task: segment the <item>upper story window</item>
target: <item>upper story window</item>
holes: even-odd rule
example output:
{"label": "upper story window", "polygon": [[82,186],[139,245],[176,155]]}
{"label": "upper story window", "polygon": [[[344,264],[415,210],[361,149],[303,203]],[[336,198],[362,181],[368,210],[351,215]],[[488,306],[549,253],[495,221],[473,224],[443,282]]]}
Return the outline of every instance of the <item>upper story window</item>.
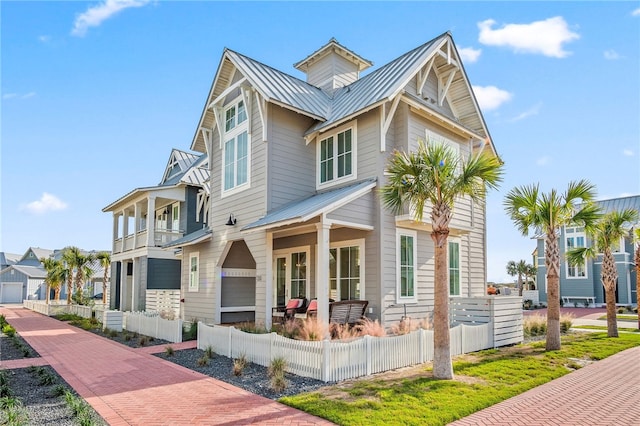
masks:
{"label": "upper story window", "polygon": [[459,161],[458,167],[458,171],[462,171],[461,170],[462,165],[460,161],[461,155],[461,147],[459,143],[449,139],[443,136],[428,129],[425,130],[427,144],[431,144],[436,143],[442,144],[451,150]]}
{"label": "upper story window", "polygon": [[222,178],[223,192],[228,192],[248,185],[249,181],[250,161],[250,142],[248,132],[248,119],[244,101],[240,99],[234,102],[226,108],[224,113],[225,123],[225,127],[223,151],[223,174]]}
{"label": "upper story window", "polygon": [[330,186],[335,183],[355,179],[356,175],[356,131],[355,122],[339,128],[333,132],[319,139],[317,152],[318,164],[318,177],[317,181],[318,187],[326,186]]}
{"label": "upper story window", "polygon": [[[566,246],[564,250],[568,251],[574,248],[585,247],[586,237],[584,232],[584,228],[571,227],[565,229]],[[566,278],[586,278],[586,264],[585,262],[571,266],[568,262],[565,262],[566,270]]]}

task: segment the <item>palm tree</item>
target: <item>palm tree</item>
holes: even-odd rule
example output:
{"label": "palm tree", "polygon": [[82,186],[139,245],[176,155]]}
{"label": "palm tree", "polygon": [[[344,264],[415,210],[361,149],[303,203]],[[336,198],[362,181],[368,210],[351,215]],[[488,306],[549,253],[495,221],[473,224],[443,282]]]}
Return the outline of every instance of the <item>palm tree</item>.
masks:
{"label": "palm tree", "polygon": [[465,195],[476,201],[483,202],[487,188],[495,188],[501,180],[502,172],[502,164],[497,157],[486,155],[472,155],[463,162],[453,150],[440,143],[426,144],[420,141],[416,152],[408,153],[397,151],[393,153],[387,165],[388,183],[380,189],[384,206],[396,214],[402,213],[407,206],[417,221],[421,222],[425,207],[430,203],[431,235],[435,248],[434,317],[434,359],[433,376],[439,379],[453,379],[453,374],[450,350],[449,319],[448,309],[449,293],[447,258],[449,226],[453,214],[454,202]]}
{"label": "palm tree", "polygon": [[103,269],[103,281],[102,285],[103,289],[102,303],[106,305],[106,299],[108,276],[111,261],[110,260],[110,252],[101,252],[96,255],[96,257],[100,262],[100,264]]}
{"label": "palm tree", "polygon": [[73,283],[74,273],[77,269],[78,258],[81,254],[79,248],[72,246],[68,246],[70,247],[65,247],[62,251],[62,260],[67,287],[67,304],[71,304],[72,299],[73,287]]}
{"label": "palm tree", "polygon": [[618,337],[616,312],[615,291],[618,275],[614,257],[612,253],[612,247],[619,245],[621,238],[628,235],[629,229],[624,227],[638,219],[638,212],[633,209],[626,209],[621,211],[613,211],[608,213],[601,218],[587,235],[592,239],[593,243],[590,247],[577,247],[567,251],[566,256],[569,263],[574,265],[583,263],[587,259],[595,259],[602,252],[601,280],[605,289],[607,314],[607,323],[608,337]]}
{"label": "palm tree", "polygon": [[94,256],[91,254],[83,254],[81,250],[74,246],[63,248],[62,257],[65,266],[67,283],[67,303],[70,304],[71,302],[74,284],[75,284],[76,300],[81,300],[82,292],[83,283],[92,276],[93,272],[89,265],[94,260]]}
{"label": "palm tree", "polygon": [[509,261],[506,266],[507,273],[511,276],[518,276],[517,284],[518,286],[519,296],[522,296],[523,288],[523,276],[526,275],[528,265],[525,260],[521,260],[517,262],[513,261]]}
{"label": "palm tree", "polygon": [[559,283],[560,257],[558,237],[559,230],[565,225],[574,224],[578,226],[584,226],[587,231],[599,217],[599,209],[592,202],[595,197],[595,186],[585,180],[570,182],[566,192],[562,194],[553,189],[548,193],[541,193],[538,184],[513,188],[506,196],[504,204],[507,213],[518,229],[526,237],[530,231],[541,232],[545,235],[545,257],[547,292],[547,327],[546,350],[557,350],[561,348],[560,333],[560,304]]}
{"label": "palm tree", "polygon": [[[527,264],[525,270],[524,274],[525,278],[525,282],[528,286],[530,281],[533,281],[535,285],[535,278],[537,274],[537,267],[531,264]],[[528,289],[532,289],[529,286]]]}
{"label": "palm tree", "polygon": [[50,258],[41,258],[40,260],[47,274],[45,278],[45,282],[47,286],[46,303],[49,304],[50,294],[50,289],[54,289],[54,300],[59,300],[60,292],[60,286],[64,283],[65,279],[64,269],[62,263],[58,260]]}

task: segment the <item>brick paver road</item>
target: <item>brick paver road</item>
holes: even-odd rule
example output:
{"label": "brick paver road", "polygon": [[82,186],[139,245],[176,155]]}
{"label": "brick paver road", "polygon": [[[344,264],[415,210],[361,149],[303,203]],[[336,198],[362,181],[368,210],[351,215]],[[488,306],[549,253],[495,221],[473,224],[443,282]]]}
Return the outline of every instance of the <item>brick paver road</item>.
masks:
{"label": "brick paver road", "polygon": [[330,425],[328,421],[318,418],[153,356],[143,351],[137,351],[48,317],[23,309],[12,309],[0,308],[0,313],[6,317],[26,341],[111,425],[235,425],[254,424],[277,425]]}

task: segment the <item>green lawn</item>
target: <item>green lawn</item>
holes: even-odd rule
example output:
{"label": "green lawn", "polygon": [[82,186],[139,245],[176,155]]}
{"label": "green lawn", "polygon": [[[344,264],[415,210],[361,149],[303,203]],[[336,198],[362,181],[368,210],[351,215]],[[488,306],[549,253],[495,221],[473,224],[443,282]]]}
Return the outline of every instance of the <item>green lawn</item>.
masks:
{"label": "green lawn", "polygon": [[[630,314],[617,314],[616,317],[618,320],[629,321],[636,321],[638,320],[638,316],[634,314],[628,315]],[[600,320],[607,320],[607,317],[608,316],[604,315],[598,318]]]}
{"label": "green lawn", "polygon": [[[585,325],[580,325],[576,326],[572,326],[572,329],[581,329],[598,330],[602,330],[606,331],[607,330],[607,326]],[[618,331],[623,332],[640,332],[640,329],[631,328],[619,327],[618,326]]]}
{"label": "green lawn", "polygon": [[626,349],[640,345],[640,334],[623,334],[618,338],[607,338],[605,333],[586,333],[564,336],[561,351],[544,352],[544,342],[540,342],[495,350],[488,350],[455,358],[454,363],[455,381],[440,381],[432,379],[430,370],[427,366],[417,377],[396,379],[369,378],[325,388],[320,391],[283,398],[281,402],[342,425],[377,425],[392,424],[415,425],[443,425],[564,375],[580,367],[576,359],[599,360]]}

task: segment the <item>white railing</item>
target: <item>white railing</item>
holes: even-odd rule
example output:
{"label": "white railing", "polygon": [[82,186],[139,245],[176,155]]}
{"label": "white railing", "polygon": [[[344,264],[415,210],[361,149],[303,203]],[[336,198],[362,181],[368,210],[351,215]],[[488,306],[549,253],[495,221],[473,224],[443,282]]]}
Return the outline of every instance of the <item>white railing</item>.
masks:
{"label": "white railing", "polygon": [[157,312],[124,312],[123,325],[126,330],[139,333],[148,336],[165,340],[172,342],[177,343],[182,341],[182,329],[183,325],[181,319],[173,320],[168,320],[161,318]]}
{"label": "white railing", "polygon": [[156,245],[161,245],[169,243],[178,239],[182,237],[183,233],[177,230],[172,230],[154,229],[154,239]]}
{"label": "white railing", "polygon": [[[375,337],[367,336],[349,341],[330,340],[318,341],[302,341],[285,338],[275,333],[265,334],[252,334],[239,331],[233,327],[211,326],[198,322],[198,349],[205,349],[210,346],[214,352],[232,358],[244,355],[248,361],[267,367],[273,358],[280,357],[285,358],[287,365],[287,371],[302,376],[310,377],[328,382],[344,380],[422,363],[433,360],[433,331],[421,329],[405,335],[384,337]],[[461,324],[450,329],[451,337],[451,354],[455,355],[495,347],[492,337],[493,323],[470,325]]]}

